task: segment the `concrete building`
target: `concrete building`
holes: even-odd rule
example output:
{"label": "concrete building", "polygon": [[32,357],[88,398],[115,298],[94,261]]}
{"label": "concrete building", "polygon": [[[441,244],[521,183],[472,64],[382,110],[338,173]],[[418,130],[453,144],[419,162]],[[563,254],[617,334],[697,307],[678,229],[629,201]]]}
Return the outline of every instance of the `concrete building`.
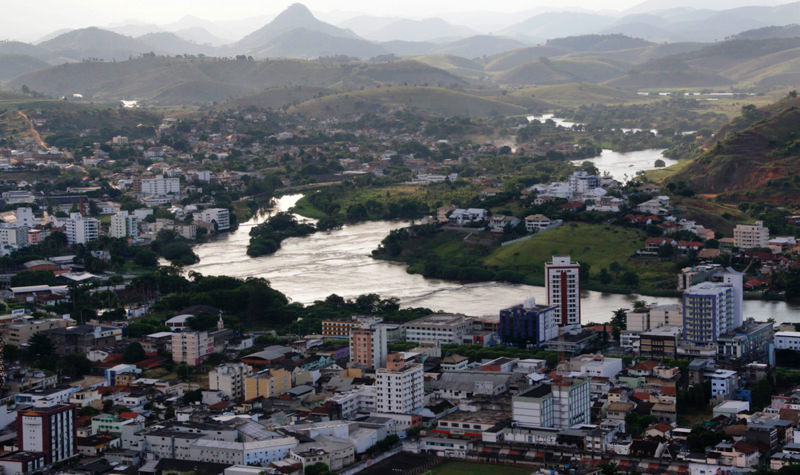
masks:
{"label": "concrete building", "polygon": [[589,378],[570,378],[556,377],[551,384],[545,383],[540,383],[512,398],[512,413],[514,422],[521,427],[552,427],[564,429],[582,424],[589,424],[591,420],[590,403]]}
{"label": "concrete building", "polygon": [[180,178],[166,178],[163,176],[158,176],[153,178],[142,179],[140,182],[140,189],[136,190],[143,196],[158,196],[175,195],[180,194]]}
{"label": "concrete building", "polygon": [[768,362],[770,352],[769,347],[773,340],[774,333],[773,324],[769,322],[757,322],[752,319],[747,319],[741,326],[720,336],[717,341],[717,358],[734,361],[742,360]]}
{"label": "concrete building", "polygon": [[545,274],[546,290],[548,297],[548,305],[556,307],[555,314],[560,325],[581,325],[580,290],[580,263],[572,262],[569,256],[553,256],[552,261],[545,264]]}
{"label": "concrete building", "polygon": [[677,358],[677,348],[681,333],[681,327],[671,326],[662,326],[647,332],[644,332],[639,335],[639,354],[644,357],[656,359],[669,358]]}
{"label": "concrete building", "polygon": [[89,217],[85,217],[80,213],[71,213],[69,218],[64,221],[65,232],[69,244],[83,244],[95,240],[99,237],[99,233],[100,223],[97,219]]}
{"label": "concrete building", "polygon": [[711,394],[712,398],[727,399],[732,396],[733,392],[738,386],[738,376],[737,372],[732,370],[716,369],[716,370],[708,372],[704,375],[711,383]]}
{"label": "concrete building", "polygon": [[462,343],[464,335],[468,333],[472,327],[472,319],[463,315],[453,314],[431,314],[431,315],[415,320],[408,322],[403,325],[406,341],[415,342],[437,342],[440,344]]}
{"label": "concrete building", "polygon": [[387,354],[387,329],[384,325],[376,324],[360,328],[355,328],[351,330],[350,343],[350,361],[355,367],[377,369],[385,366]]}
{"label": "concrete building", "polygon": [[499,317],[499,331],[501,338],[505,341],[515,341],[531,343],[537,345],[558,337],[558,322],[556,318],[556,308],[552,306],[536,305],[534,300],[530,299],[525,304],[501,310]]}
{"label": "concrete building", "polygon": [[376,370],[376,413],[411,414],[423,407],[424,382],[422,365],[414,363],[406,363],[402,354],[394,353],[387,356],[387,368]]}
{"label": "concrete building", "polygon": [[775,333],[774,337],[775,349],[778,350],[789,350],[800,351],[800,332],[792,331],[781,331]]}
{"label": "concrete building", "polygon": [[212,390],[218,390],[222,392],[232,400],[237,401],[241,401],[244,397],[245,379],[253,374],[253,370],[251,366],[241,363],[227,363],[216,367],[214,370],[209,372],[209,388]]}
{"label": "concrete building", "polygon": [[76,429],[75,425],[76,409],[74,405],[68,404],[61,404],[48,406],[36,407],[29,410],[20,410],[17,415],[17,441],[20,450],[28,452],[40,452],[44,454],[45,462],[48,465],[72,458],[77,455],[76,442]]}
{"label": "concrete building", "polygon": [[690,287],[683,295],[683,340],[696,346],[707,346],[716,343],[720,336],[741,327],[742,323],[743,293],[742,273],[728,271],[723,275],[724,282],[704,282]]}
{"label": "concrete building", "polygon": [[742,249],[761,248],[765,248],[769,247],[769,228],[763,226],[763,221],[756,221],[753,225],[740,224],[735,226],[734,231],[734,247]]}
{"label": "concrete building", "polygon": [[173,361],[177,363],[183,362],[191,366],[195,366],[201,364],[205,359],[209,355],[214,352],[214,343],[212,338],[210,338],[208,332],[181,332],[177,333],[173,333],[171,347]]}
{"label": "concrete building", "polygon": [[209,208],[199,212],[194,215],[194,219],[214,226],[217,231],[224,231],[230,229],[230,213],[228,209],[222,208]]}
{"label": "concrete building", "polygon": [[277,397],[285,393],[292,388],[292,383],[291,372],[278,368],[274,368],[261,371],[245,378],[245,390],[244,399],[247,401],[260,397],[268,398],[273,397]]}
{"label": "concrete building", "polygon": [[109,236],[113,238],[128,238],[137,239],[139,235],[138,223],[139,221],[136,215],[129,214],[128,211],[122,211],[111,217],[110,221]]}
{"label": "concrete building", "polygon": [[40,332],[57,328],[66,328],[70,320],[57,318],[50,318],[48,319],[28,319],[14,322],[8,325],[5,330],[6,334],[6,342],[14,345],[18,347],[27,344],[29,339],[35,334]]}

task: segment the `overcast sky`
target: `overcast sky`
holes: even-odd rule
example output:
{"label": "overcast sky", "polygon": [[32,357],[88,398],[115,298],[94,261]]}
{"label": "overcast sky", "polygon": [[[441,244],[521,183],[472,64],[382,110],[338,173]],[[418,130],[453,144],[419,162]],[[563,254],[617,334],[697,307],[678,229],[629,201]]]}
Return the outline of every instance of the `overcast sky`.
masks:
{"label": "overcast sky", "polygon": [[[73,29],[89,26],[102,26],[134,22],[164,24],[177,21],[188,14],[212,21],[231,20],[253,17],[273,16],[295,2],[288,0],[0,0],[0,38],[19,38],[29,41],[54,30],[65,28]],[[538,7],[561,8],[569,7],[591,10],[624,10],[640,4],[644,0],[494,0],[489,2],[480,0],[304,0],[303,3],[322,19],[336,22],[357,15],[399,16],[417,18],[436,16],[450,12],[490,11],[495,12],[529,11]],[[715,8],[786,3],[790,0],[661,0],[650,0],[651,3],[662,4],[664,9],[680,5],[707,6]]]}

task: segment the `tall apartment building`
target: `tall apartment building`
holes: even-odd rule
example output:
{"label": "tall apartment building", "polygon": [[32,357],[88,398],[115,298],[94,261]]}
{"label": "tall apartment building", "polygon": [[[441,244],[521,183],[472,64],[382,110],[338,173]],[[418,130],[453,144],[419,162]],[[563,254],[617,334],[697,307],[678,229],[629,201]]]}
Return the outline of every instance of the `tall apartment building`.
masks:
{"label": "tall apartment building", "polygon": [[47,319],[36,319],[17,321],[11,323],[5,327],[5,332],[6,342],[14,345],[18,347],[27,344],[29,339],[35,334],[40,332],[57,328],[66,328],[71,321],[59,318],[49,318]]}
{"label": "tall apartment building", "polygon": [[76,410],[73,404],[59,404],[49,406],[37,407],[27,410],[20,410],[17,414],[17,442],[20,450],[28,452],[40,452],[45,454],[45,463],[49,465],[77,456],[76,443],[76,429],[75,424]]}
{"label": "tall apartment building", "polygon": [[581,325],[580,290],[580,263],[572,262],[570,256],[553,256],[552,261],[545,264],[545,272],[546,290],[548,297],[548,305],[556,307],[555,314],[559,325]]}
{"label": "tall apartment building", "polygon": [[499,331],[501,338],[505,341],[522,341],[537,344],[541,344],[558,336],[558,322],[556,318],[555,307],[546,305],[536,305],[535,300],[531,299],[524,304],[501,310],[499,316]]}
{"label": "tall apartment building", "polygon": [[228,209],[222,208],[211,208],[200,211],[194,215],[194,219],[209,224],[215,224],[216,230],[220,231],[229,230],[230,228],[230,214]]}
{"label": "tall apartment building", "polygon": [[769,228],[763,226],[763,221],[756,221],[753,225],[740,224],[734,227],[734,246],[742,249],[761,248],[765,248],[769,247]]}
{"label": "tall apartment building", "polygon": [[553,380],[552,384],[540,383],[526,390],[512,398],[512,413],[513,419],[520,427],[551,427],[563,429],[582,424],[589,424],[591,420],[589,379],[585,378],[564,378],[558,377]]}
{"label": "tall apartment building", "polygon": [[71,213],[69,218],[64,221],[65,227],[65,231],[67,238],[69,244],[83,244],[95,240],[99,237],[99,230],[100,224],[97,219],[89,217],[85,217],[80,213]]}
{"label": "tall apartment building", "polygon": [[219,390],[233,400],[240,401],[244,398],[245,379],[253,374],[253,367],[242,363],[227,363],[216,367],[214,370],[209,372],[209,388],[212,390]]}
{"label": "tall apartment building", "polygon": [[682,317],[681,306],[677,304],[666,304],[664,305],[656,305],[640,309],[636,311],[627,312],[626,321],[626,330],[636,332],[646,332],[663,326],[678,325],[682,325]]}
{"label": "tall apartment building", "polygon": [[600,186],[600,180],[596,175],[592,175],[585,171],[577,171],[569,176],[568,183],[571,194],[581,194]]}
{"label": "tall apartment building", "polygon": [[683,341],[695,345],[704,346],[715,344],[721,335],[729,333],[743,325],[743,275],[729,267],[722,277],[722,282],[704,282],[690,287],[683,295]]}
{"label": "tall apartment building", "polygon": [[350,330],[368,325],[381,323],[383,319],[368,315],[354,315],[351,320],[323,320],[321,323],[322,334],[324,338],[345,339],[350,339]]}
{"label": "tall apartment building", "polygon": [[260,397],[268,398],[281,396],[292,387],[292,380],[290,371],[282,369],[267,369],[252,375],[245,378],[245,392],[244,399],[248,401]]}
{"label": "tall apartment building", "polygon": [[463,315],[453,314],[432,314],[403,324],[406,341],[415,342],[432,342],[442,344],[450,344],[452,343],[461,344],[465,335],[472,329],[472,319]]}
{"label": "tall apartment building", "polygon": [[166,178],[160,175],[153,178],[142,179],[134,185],[142,196],[163,196],[180,193],[180,178]]}
{"label": "tall apartment building", "polygon": [[411,414],[423,407],[424,384],[423,369],[422,365],[414,363],[406,363],[402,354],[394,353],[387,356],[387,367],[376,371],[376,413]]}
{"label": "tall apartment building", "polygon": [[113,238],[125,238],[130,237],[134,239],[138,238],[139,234],[138,223],[139,221],[136,215],[129,214],[128,211],[122,211],[111,217],[110,221],[109,236]]}
{"label": "tall apartment building", "polygon": [[350,361],[355,367],[377,369],[385,366],[387,355],[387,327],[381,324],[374,324],[372,325],[366,325],[360,328],[355,328],[351,330],[350,339]]}
{"label": "tall apartment building", "polygon": [[172,357],[174,362],[179,363],[183,362],[191,366],[195,366],[201,364],[210,354],[214,352],[214,342],[207,332],[181,332],[172,334]]}

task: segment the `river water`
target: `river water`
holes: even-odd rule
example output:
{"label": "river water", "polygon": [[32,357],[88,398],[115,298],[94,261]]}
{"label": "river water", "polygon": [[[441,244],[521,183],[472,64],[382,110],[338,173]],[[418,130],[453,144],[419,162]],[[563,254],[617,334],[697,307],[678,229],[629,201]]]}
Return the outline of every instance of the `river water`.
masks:
{"label": "river water", "polygon": [[667,167],[677,163],[679,161],[662,156],[664,149],[649,149],[624,153],[614,151],[607,149],[603,149],[600,156],[586,159],[571,161],[572,164],[579,166],[585,161],[590,161],[600,170],[601,174],[607,172],[615,179],[621,182],[625,182],[634,178],[638,171],[649,170],[654,169],[656,160],[662,159]]}
{"label": "river water", "polygon": [[[398,297],[403,307],[422,307],[477,316],[495,314],[501,309],[518,304],[532,297],[543,304],[546,300],[544,287],[491,282],[487,283],[463,284],[426,278],[406,272],[406,265],[373,259],[370,254],[390,231],[409,224],[401,221],[379,221],[346,226],[339,230],[318,233],[302,238],[291,238],[284,241],[280,250],[273,255],[251,258],[246,255],[250,228],[268,218],[268,212],[240,225],[237,231],[196,247],[200,262],[186,269],[209,275],[228,275],[242,278],[263,277],[270,281],[272,286],[296,302],[308,304],[334,293],[348,299],[367,293],[376,293],[384,297]],[[644,297],[584,291],[582,295],[582,322],[608,322],[615,309],[631,306],[638,299],[660,304],[678,302],[673,298]],[[745,315],[765,319],[773,316],[778,322],[796,320],[800,312],[800,306],[790,306],[783,302],[745,301]],[[289,210],[303,195],[286,195],[277,200],[273,212]]]}

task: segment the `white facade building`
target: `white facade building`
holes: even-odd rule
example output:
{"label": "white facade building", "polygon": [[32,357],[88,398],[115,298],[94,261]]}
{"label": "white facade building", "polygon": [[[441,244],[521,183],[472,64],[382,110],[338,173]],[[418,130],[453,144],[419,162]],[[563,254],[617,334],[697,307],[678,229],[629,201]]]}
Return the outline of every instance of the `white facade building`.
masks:
{"label": "white facade building", "polygon": [[99,237],[99,230],[100,224],[97,219],[89,217],[85,217],[80,213],[71,213],[69,218],[64,221],[65,226],[65,230],[69,244],[83,244],[95,240]]}
{"label": "white facade building", "polygon": [[180,178],[166,178],[163,176],[158,176],[154,178],[142,179],[141,182],[141,195],[146,196],[157,196],[176,195],[180,193]]}
{"label": "white facade building", "polygon": [[800,351],[800,332],[783,331],[779,332],[776,332],[774,336],[775,350],[789,350]]}
{"label": "white facade building", "polygon": [[215,369],[209,372],[209,388],[212,390],[219,390],[233,400],[238,401],[242,400],[244,396],[244,392],[245,378],[253,374],[253,368],[247,364],[239,363],[228,363],[216,367]]}
{"label": "white facade building", "polygon": [[134,239],[138,238],[139,234],[138,223],[138,219],[136,215],[129,214],[128,211],[122,211],[111,217],[110,221],[109,236],[113,238],[125,238],[130,237]]}
{"label": "white facade building", "polygon": [[375,383],[376,391],[376,413],[410,414],[422,408],[423,404],[424,387],[423,366],[419,364],[406,364],[400,355],[394,354],[389,357],[387,368],[377,370]]}
{"label": "white facade building", "polygon": [[761,248],[765,248],[769,247],[769,228],[763,226],[763,221],[756,221],[753,225],[740,224],[735,226],[734,231],[734,246],[742,249]]}
{"label": "white facade building", "polygon": [[422,318],[408,322],[403,325],[405,334],[406,341],[413,342],[437,342],[440,344],[448,344],[452,343],[461,344],[464,336],[472,327],[472,318],[457,314],[433,314]]}
{"label": "white facade building", "polygon": [[228,209],[222,208],[209,208],[196,213],[194,219],[209,224],[216,223],[216,229],[219,231],[230,230],[230,214]]}
{"label": "white facade building", "polygon": [[570,256],[553,256],[552,261],[545,264],[546,291],[548,296],[548,305],[556,307],[556,319],[560,325],[581,325],[580,290],[580,263],[572,262]]}

